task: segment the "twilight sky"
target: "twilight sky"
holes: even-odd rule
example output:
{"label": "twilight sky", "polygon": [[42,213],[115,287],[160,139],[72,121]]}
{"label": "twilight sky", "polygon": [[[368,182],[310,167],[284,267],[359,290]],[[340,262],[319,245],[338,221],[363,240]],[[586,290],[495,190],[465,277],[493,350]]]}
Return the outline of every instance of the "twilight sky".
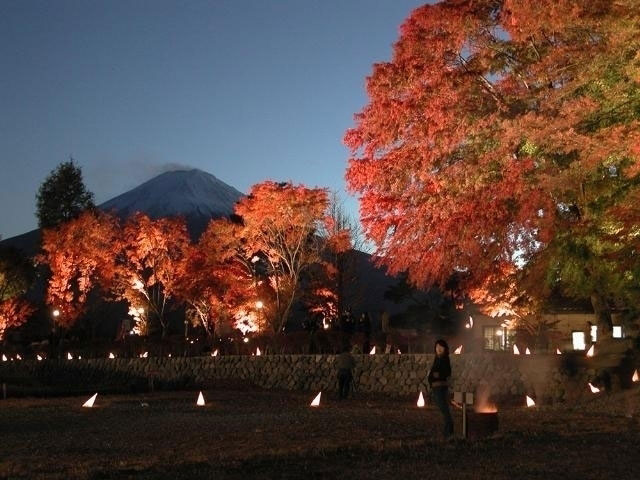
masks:
{"label": "twilight sky", "polygon": [[[374,62],[389,59],[399,26],[412,9],[426,2],[417,0],[129,0],[0,0],[0,236],[7,238],[36,227],[35,192],[48,173],[71,155],[83,169],[86,184],[100,203],[135,186],[161,172],[183,165],[206,170],[242,191],[263,179],[289,180],[343,191],[347,151],[341,143],[344,130],[352,125],[352,115],[366,103],[364,81]],[[356,201],[350,198],[347,207],[356,213]]]}

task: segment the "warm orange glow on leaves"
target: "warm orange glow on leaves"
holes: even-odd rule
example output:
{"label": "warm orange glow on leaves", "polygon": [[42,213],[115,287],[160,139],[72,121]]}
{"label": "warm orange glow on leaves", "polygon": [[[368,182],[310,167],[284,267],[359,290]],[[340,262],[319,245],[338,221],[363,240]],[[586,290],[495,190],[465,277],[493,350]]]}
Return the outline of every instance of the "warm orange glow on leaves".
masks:
{"label": "warm orange glow on leaves", "polygon": [[[328,198],[326,189],[316,189],[289,183],[277,183],[268,181],[253,186],[249,195],[236,204],[235,212],[242,218],[243,226],[241,236],[248,250],[252,250],[251,259],[256,255],[264,260],[268,282],[265,286],[271,288],[271,295],[267,303],[271,309],[262,309],[261,314],[267,316],[272,330],[277,333],[283,330],[294,302],[300,295],[299,285],[301,274],[312,265],[320,262],[321,244],[317,234],[321,228],[328,206]],[[268,291],[259,298],[267,298]]]}
{"label": "warm orange glow on leaves", "polygon": [[17,327],[23,324],[35,310],[33,306],[23,299],[17,297],[13,297],[0,302],[0,340],[2,340],[7,329]]}
{"label": "warm orange glow on leaves", "polygon": [[44,253],[39,258],[39,262],[47,264],[51,272],[45,302],[60,313],[52,317],[57,324],[66,327],[72,326],[85,311],[89,294],[94,288],[110,286],[115,274],[115,255],[120,245],[117,220],[109,215],[90,211],[83,213],[77,218],[52,229],[44,229],[43,234],[42,249]]}
{"label": "warm orange glow on leaves", "polygon": [[184,220],[179,218],[162,218],[154,220],[139,212],[127,220],[122,230],[121,248],[116,267],[117,274],[113,289],[117,297],[124,300],[137,309],[144,308],[144,315],[133,316],[140,322],[136,326],[139,334],[146,335],[152,327],[148,322],[156,321],[164,337],[168,327],[166,312],[168,301],[174,297],[178,288],[180,277],[180,266],[187,255],[190,242]]}
{"label": "warm orange glow on leaves", "polygon": [[[640,173],[640,124],[637,112],[638,94],[637,32],[638,2],[631,0],[610,3],[585,0],[444,1],[416,8],[403,24],[390,61],[375,64],[366,84],[368,100],[343,138],[351,153],[346,178],[350,190],[359,195],[362,225],[368,238],[374,243],[379,259],[393,274],[407,272],[411,282],[419,286],[444,285],[455,271],[459,273],[464,287],[488,289],[503,312],[514,307],[525,273],[529,278],[529,292],[537,293],[558,259],[564,259],[561,246],[581,236],[596,255],[607,255],[614,271],[625,271],[639,245],[637,205],[640,193],[636,176]],[[552,277],[573,294],[588,298],[599,285],[597,268],[571,270],[570,264],[561,276]],[[608,248],[588,244],[595,236],[608,242]]]}

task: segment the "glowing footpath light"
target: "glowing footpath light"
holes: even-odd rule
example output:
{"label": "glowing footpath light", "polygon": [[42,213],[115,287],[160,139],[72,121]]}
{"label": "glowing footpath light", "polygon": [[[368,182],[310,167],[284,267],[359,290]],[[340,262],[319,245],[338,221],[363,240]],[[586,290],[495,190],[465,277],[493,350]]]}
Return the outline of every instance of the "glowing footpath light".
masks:
{"label": "glowing footpath light", "polygon": [[320,406],[321,393],[320,391],[312,401],[310,405],[312,407],[316,407]]}
{"label": "glowing footpath light", "polygon": [[202,393],[200,390],[197,400],[196,405],[199,406],[205,406],[205,401]]}
{"label": "glowing footpath light", "polygon": [[400,354],[398,355],[402,354],[401,350],[399,349],[397,349],[397,354]]}
{"label": "glowing footpath light", "polygon": [[69,351],[67,354],[67,358],[68,360],[72,360],[73,358],[72,354]]}
{"label": "glowing footpath light", "polygon": [[455,349],[454,354],[461,354],[462,352],[463,346],[461,345],[459,346]]}
{"label": "glowing footpath light", "polygon": [[559,355],[563,354],[562,353],[557,347],[556,352],[556,354]]}
{"label": "glowing footpath light", "polygon": [[96,399],[98,394],[96,393],[86,401],[82,406],[83,407],[88,408],[92,408]]}
{"label": "glowing footpath light", "polygon": [[260,356],[262,354],[258,346],[256,349],[256,356]]}
{"label": "glowing footpath light", "polygon": [[2,357],[2,361],[4,362],[8,361],[8,360],[5,354],[3,354]]}
{"label": "glowing footpath light", "polygon": [[424,397],[422,391],[420,391],[419,396],[417,402],[417,407],[420,408],[424,408],[425,406],[425,402]]}
{"label": "glowing footpath light", "polygon": [[517,346],[517,345],[514,344],[513,349],[513,354],[516,355],[520,355],[520,352]]}
{"label": "glowing footpath light", "polygon": [[376,352],[376,346],[373,346],[373,347],[369,353],[371,354],[369,355],[374,355]]}
{"label": "glowing footpath light", "polygon": [[636,369],[632,377],[632,382],[636,382],[640,381],[640,377],[637,369]]}
{"label": "glowing footpath light", "polygon": [[217,349],[210,355],[213,357],[219,356],[218,355],[218,349]]}
{"label": "glowing footpath light", "polygon": [[22,357],[18,354],[16,354],[16,359],[18,360],[22,360]]}
{"label": "glowing footpath light", "polygon": [[148,353],[147,351],[139,355],[140,358],[148,358]]}
{"label": "glowing footpath light", "polygon": [[590,383],[588,383],[588,385],[592,393],[599,393],[600,391],[601,390],[597,387],[596,387]]}
{"label": "glowing footpath light", "polygon": [[527,347],[526,346],[525,354],[527,355],[531,355],[530,349]]}
{"label": "glowing footpath light", "polygon": [[527,407],[531,407],[535,406],[535,402],[531,397],[527,395],[526,398],[526,405]]}
{"label": "glowing footpath light", "polygon": [[43,359],[44,358],[40,355],[38,354],[36,355],[37,361],[42,361]]}
{"label": "glowing footpath light", "polygon": [[114,354],[111,352],[110,351],[108,358],[112,359],[116,358]]}
{"label": "glowing footpath light", "polygon": [[593,357],[595,352],[594,351],[595,344],[594,346],[593,343],[587,352],[586,355],[588,357]]}

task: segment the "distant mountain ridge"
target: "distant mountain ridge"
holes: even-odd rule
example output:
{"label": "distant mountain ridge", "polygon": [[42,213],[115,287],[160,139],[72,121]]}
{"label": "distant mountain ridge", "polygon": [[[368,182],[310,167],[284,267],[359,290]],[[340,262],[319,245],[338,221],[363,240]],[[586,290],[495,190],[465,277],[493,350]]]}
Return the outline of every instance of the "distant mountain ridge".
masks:
{"label": "distant mountain ridge", "polygon": [[[165,172],[120,195],[99,205],[98,208],[104,211],[113,213],[123,220],[137,212],[143,212],[153,219],[180,216],[185,218],[190,235],[196,240],[206,228],[211,219],[228,217],[233,213],[235,203],[242,198],[244,194],[211,174],[198,169]],[[0,241],[0,246],[11,246],[21,249],[28,255],[36,255],[40,240],[41,230],[38,229]]]}
{"label": "distant mountain ridge", "polygon": [[233,187],[221,181],[213,175],[198,169],[165,172],[151,179],[135,188],[99,205],[100,210],[114,213],[123,219],[137,212],[143,212],[153,219],[180,216],[185,217],[190,234],[194,238],[198,238],[205,229],[211,219],[215,218],[228,217],[233,213],[235,203],[245,195]]}

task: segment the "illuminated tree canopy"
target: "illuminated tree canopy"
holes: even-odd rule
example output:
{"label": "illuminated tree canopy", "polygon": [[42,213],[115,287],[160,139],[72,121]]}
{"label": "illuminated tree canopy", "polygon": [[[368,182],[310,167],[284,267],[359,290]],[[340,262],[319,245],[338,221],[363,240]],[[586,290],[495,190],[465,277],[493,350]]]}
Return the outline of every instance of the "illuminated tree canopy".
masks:
{"label": "illuminated tree canopy", "polygon": [[[344,140],[352,152],[346,176],[350,189],[361,196],[361,219],[366,235],[376,245],[378,258],[393,273],[406,272],[417,286],[442,285],[456,272],[468,288],[503,288],[515,279],[532,294],[546,278],[546,285],[576,297],[591,298],[603,326],[611,326],[606,311],[610,302],[635,294],[638,272],[640,137],[640,4],[634,0],[608,1],[578,0],[452,0],[417,8],[404,23],[390,62],[376,64],[367,80],[368,104],[355,117],[355,126],[346,132]],[[493,276],[498,286],[486,285]]]}

